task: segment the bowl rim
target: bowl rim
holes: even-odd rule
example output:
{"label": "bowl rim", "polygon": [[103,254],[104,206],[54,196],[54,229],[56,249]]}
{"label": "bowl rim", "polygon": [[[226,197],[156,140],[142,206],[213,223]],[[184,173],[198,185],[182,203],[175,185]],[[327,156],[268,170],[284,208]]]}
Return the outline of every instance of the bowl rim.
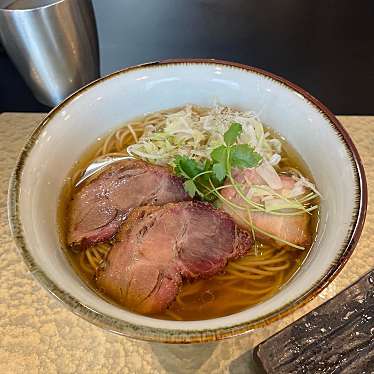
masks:
{"label": "bowl rim", "polygon": [[[357,150],[348,134],[342,125],[327,107],[314,97],[299,86],[281,77],[261,69],[234,62],[212,59],[167,59],[169,60],[151,62],[125,68],[95,80],[76,91],[51,110],[36,128],[28,139],[20,154],[10,180],[8,196],[8,215],[10,227],[15,243],[29,270],[39,283],[46,290],[72,312],[95,325],[113,333],[140,340],[179,344],[211,342],[243,334],[257,328],[263,327],[284,317],[307,303],[315,297],[338,275],[350,257],[360,237],[364,224],[366,213],[368,196],[366,179],[363,165]],[[246,71],[268,78],[301,95],[306,102],[314,106],[327,120],[329,124],[342,139],[346,149],[351,157],[351,165],[355,172],[355,177],[358,189],[354,216],[351,223],[351,231],[338,255],[323,276],[298,298],[265,315],[249,321],[217,328],[209,329],[183,330],[151,327],[133,324],[105,314],[85,305],[55,284],[36,263],[27,247],[23,232],[19,203],[22,173],[27,157],[42,131],[56,114],[72,100],[93,86],[117,76],[136,70],[154,67],[165,67],[175,65],[202,65],[223,66]]]}

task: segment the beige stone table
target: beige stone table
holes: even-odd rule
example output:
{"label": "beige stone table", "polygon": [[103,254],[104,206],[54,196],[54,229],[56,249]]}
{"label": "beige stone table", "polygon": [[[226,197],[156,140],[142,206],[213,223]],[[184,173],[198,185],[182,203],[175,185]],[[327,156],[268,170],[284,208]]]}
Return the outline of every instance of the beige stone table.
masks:
{"label": "beige stone table", "polygon": [[[43,117],[43,114],[2,113],[0,117],[0,290],[0,373],[87,373],[175,373],[179,372],[208,373],[228,373],[230,363],[246,351],[347,287],[366,272],[374,267],[374,209],[370,202],[374,196],[374,117],[341,116],[340,119],[352,137],[363,160],[369,184],[369,208],[365,227],[360,242],[348,263],[335,280],[314,300],[290,316],[265,328],[241,337],[201,346],[168,346],[135,341],[108,333],[92,325],[69,312],[59,303],[50,297],[34,280],[28,272],[12,241],[8,227],[6,205],[8,181],[20,150],[27,137]],[[237,364],[232,372],[241,373],[250,372]]]}

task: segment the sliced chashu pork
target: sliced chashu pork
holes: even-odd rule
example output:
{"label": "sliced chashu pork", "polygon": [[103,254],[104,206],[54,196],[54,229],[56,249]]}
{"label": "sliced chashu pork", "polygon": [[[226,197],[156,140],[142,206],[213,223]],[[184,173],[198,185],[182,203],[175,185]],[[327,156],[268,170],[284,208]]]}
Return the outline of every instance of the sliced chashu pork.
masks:
{"label": "sliced chashu pork", "polygon": [[213,208],[210,204],[192,201],[168,204],[161,207],[145,207],[134,209],[120,230],[116,238],[117,242],[110,251],[103,266],[98,269],[96,277],[97,284],[100,289],[120,304],[124,305],[140,313],[151,314],[164,311],[175,298],[183,282],[212,276],[222,271],[229,260],[237,258],[245,254],[251,248],[252,238],[250,234],[237,226],[228,214],[220,210]]}
{"label": "sliced chashu pork", "polygon": [[[295,215],[276,215],[264,212],[251,212],[251,217],[248,216],[248,212],[244,210],[232,209],[229,204],[224,203],[222,208],[229,213],[238,224],[244,227],[248,227],[248,222],[252,222],[253,225],[264,231],[293,244],[302,246],[310,244],[311,240],[311,234],[309,225],[310,215],[306,213]],[[252,185],[267,186],[265,180],[257,173],[255,169],[245,169],[236,171],[233,178],[242,185],[246,185],[245,192],[246,194]],[[292,177],[280,174],[280,188],[275,190],[279,194],[287,197],[289,193],[294,187],[296,182]],[[222,195],[231,202],[237,205],[246,206],[244,200],[233,187],[222,189]],[[279,246],[283,246],[284,242],[275,241],[258,231],[255,231],[256,238]],[[308,191],[304,188],[301,194]],[[254,198],[255,203],[260,199]],[[225,184],[232,184],[228,182]]]}
{"label": "sliced chashu pork", "polygon": [[107,168],[95,178],[84,185],[75,193],[69,207],[68,228],[68,244],[86,246],[107,240],[114,236],[131,209],[145,205],[162,205],[167,203],[188,200],[188,196],[184,190],[182,180],[170,172],[168,168],[152,165],[140,160],[130,159],[116,162]]}

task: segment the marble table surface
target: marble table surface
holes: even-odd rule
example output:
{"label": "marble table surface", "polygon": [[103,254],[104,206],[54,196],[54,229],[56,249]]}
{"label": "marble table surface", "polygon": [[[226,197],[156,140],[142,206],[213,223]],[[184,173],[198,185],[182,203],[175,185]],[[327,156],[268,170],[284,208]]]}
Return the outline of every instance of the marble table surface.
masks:
{"label": "marble table surface", "polygon": [[38,285],[28,272],[20,256],[17,252],[9,231],[6,208],[8,181],[18,155],[26,139],[45,114],[35,113],[2,113],[0,117],[0,324],[0,373],[101,373],[211,373],[250,373],[246,360],[236,360],[245,352],[347,287],[365,273],[374,267],[374,250],[371,246],[371,242],[374,237],[374,209],[371,203],[374,198],[374,117],[352,116],[340,116],[339,118],[353,139],[363,160],[368,180],[369,194],[369,205],[365,227],[357,248],[343,270],[329,286],[315,299],[291,315],[267,327],[242,336],[215,343],[193,346],[172,346],[136,341],[108,333],[92,325],[69,312]]}

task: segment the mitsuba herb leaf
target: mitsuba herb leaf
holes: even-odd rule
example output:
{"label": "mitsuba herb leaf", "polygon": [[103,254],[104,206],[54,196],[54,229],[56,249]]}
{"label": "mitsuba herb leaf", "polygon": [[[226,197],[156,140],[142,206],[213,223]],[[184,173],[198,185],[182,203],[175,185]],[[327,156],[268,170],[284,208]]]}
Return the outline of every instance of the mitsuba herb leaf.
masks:
{"label": "mitsuba herb leaf", "polygon": [[175,170],[177,174],[186,178],[192,178],[203,171],[204,169],[202,165],[196,161],[185,156],[177,156],[175,162]]}
{"label": "mitsuba herb leaf", "polygon": [[211,160],[206,160],[203,164],[196,161],[185,156],[177,156],[174,162],[176,174],[185,179],[184,186],[185,191],[192,197],[198,196],[202,199],[208,201],[214,201],[217,196],[216,188],[222,186],[227,175],[229,175],[232,167],[236,167],[241,168],[258,166],[262,158],[253,148],[246,144],[235,144],[237,141],[242,131],[242,126],[238,123],[232,123],[229,129],[225,132],[224,137],[225,144],[214,149],[211,153]]}
{"label": "mitsuba herb leaf", "polygon": [[215,163],[212,168],[213,174],[218,181],[219,182],[225,181],[224,180],[226,176],[226,169],[224,165],[225,164],[219,163]]}
{"label": "mitsuba herb leaf", "polygon": [[234,144],[235,143],[242,132],[242,125],[238,123],[233,123],[229,126],[231,127],[224,133],[224,139],[226,146],[230,146]]}
{"label": "mitsuba herb leaf", "polygon": [[197,188],[193,180],[189,179],[185,181],[183,185],[185,190],[192,199],[195,195],[197,191]]}
{"label": "mitsuba herb leaf", "polygon": [[210,160],[206,160],[204,164],[198,162],[185,156],[177,156],[174,162],[175,173],[179,176],[183,177],[185,181],[183,185],[185,190],[191,198],[197,195],[203,200],[212,201],[216,198],[213,194],[209,194],[210,190],[209,183],[209,178],[212,177],[213,183],[219,183],[216,178],[212,175],[213,171],[212,172],[213,162]]}
{"label": "mitsuba herb leaf", "polygon": [[262,160],[261,155],[254,151],[252,147],[247,144],[239,144],[231,146],[230,157],[230,163],[232,167],[245,168],[253,168],[258,166]]}
{"label": "mitsuba herb leaf", "polygon": [[227,159],[227,147],[224,145],[222,145],[216,148],[211,152],[211,156],[212,160],[218,163],[220,163],[225,164]]}

